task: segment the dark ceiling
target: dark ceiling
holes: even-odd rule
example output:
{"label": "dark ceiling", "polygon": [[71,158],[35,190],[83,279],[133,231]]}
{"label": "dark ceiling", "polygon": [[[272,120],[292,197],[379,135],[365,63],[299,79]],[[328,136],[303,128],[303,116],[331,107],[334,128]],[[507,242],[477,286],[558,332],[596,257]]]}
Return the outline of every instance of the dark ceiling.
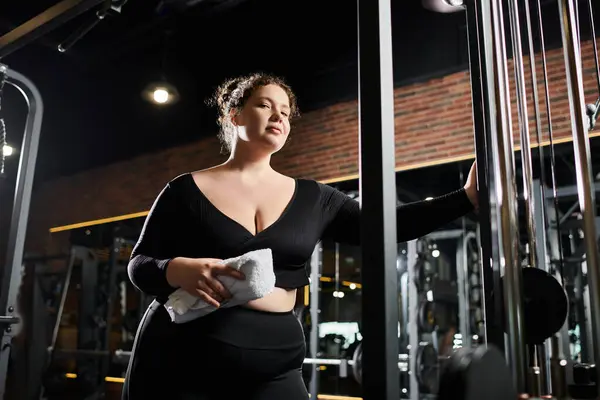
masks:
{"label": "dark ceiling", "polygon": [[[297,93],[300,107],[304,112],[343,100],[357,98],[357,1],[333,0],[278,1],[272,0],[128,0],[120,13],[113,12],[65,53],[57,52],[57,46],[94,16],[94,10],[88,11],[41,38],[0,60],[33,80],[43,94],[46,108],[36,178],[44,181],[215,134],[215,112],[204,104],[215,88],[225,77],[260,70],[285,76]],[[392,20],[394,55],[394,79],[397,85],[469,67],[464,13],[442,14],[426,10],[419,0],[392,1]],[[404,174],[408,187],[420,197],[438,184],[438,193],[457,186],[459,170],[467,173],[469,162],[450,167],[432,167]],[[59,0],[3,0],[0,9],[0,35],[9,31],[55,4]],[[160,78],[162,74],[177,87],[182,100],[172,107],[160,108],[144,102],[139,94],[147,84]],[[1,116],[7,121],[9,142],[19,143],[26,107],[14,90],[6,89]],[[546,31],[548,48],[559,42],[560,29],[554,29],[558,14],[555,1],[542,1],[545,18],[550,24]],[[558,167],[568,182],[572,176],[572,147],[563,144]]]}

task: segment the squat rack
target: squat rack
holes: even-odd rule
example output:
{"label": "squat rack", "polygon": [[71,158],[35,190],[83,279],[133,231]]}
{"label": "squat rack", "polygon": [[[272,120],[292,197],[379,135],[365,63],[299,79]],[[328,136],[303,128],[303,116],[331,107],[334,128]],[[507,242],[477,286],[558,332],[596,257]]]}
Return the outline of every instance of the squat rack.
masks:
{"label": "squat rack", "polygon": [[[18,292],[21,285],[21,272],[28,219],[44,109],[42,96],[33,82],[20,73],[0,63],[0,75],[6,83],[16,88],[24,97],[28,107],[28,112],[21,149],[7,245],[7,256],[3,271],[3,277],[0,289],[0,323],[2,329],[2,336],[0,340],[0,399],[5,397],[6,379],[13,336],[13,326],[22,322],[16,313],[16,304]],[[30,43],[82,13],[103,2],[105,0],[64,0],[0,37],[0,59]]]}
{"label": "squat rack", "polygon": [[35,85],[23,75],[0,64],[0,74],[5,75],[7,83],[15,87],[24,96],[29,108],[21,151],[7,247],[7,259],[4,267],[2,285],[0,291],[0,309],[4,315],[0,316],[0,325],[3,329],[0,347],[0,398],[4,397],[7,372],[13,334],[12,326],[20,323],[20,319],[15,315],[17,296],[21,282],[21,270],[23,261],[24,245],[36,162],[43,114],[43,100]]}

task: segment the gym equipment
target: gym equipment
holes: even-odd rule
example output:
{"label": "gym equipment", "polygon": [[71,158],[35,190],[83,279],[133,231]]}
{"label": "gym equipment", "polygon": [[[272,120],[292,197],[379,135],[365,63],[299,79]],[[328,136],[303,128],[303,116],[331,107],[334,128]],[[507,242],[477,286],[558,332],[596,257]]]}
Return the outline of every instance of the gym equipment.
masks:
{"label": "gym equipment", "polygon": [[568,389],[571,397],[577,399],[596,399],[599,393],[598,388],[596,365],[592,364],[587,364],[577,364],[573,366],[573,384],[570,384]]}
{"label": "gym equipment", "polygon": [[417,358],[416,362],[417,368],[415,372],[421,393],[438,394],[439,376],[439,367],[438,352],[433,345],[428,343],[429,344],[422,344],[417,351]]}
{"label": "gym equipment", "polygon": [[432,266],[429,254],[427,250],[428,242],[425,240],[419,240],[417,243],[417,260],[415,266],[415,275],[414,282],[418,291],[423,292],[429,290],[432,284],[432,281],[435,277],[435,271]]}
{"label": "gym equipment", "polygon": [[436,327],[436,321],[434,313],[434,303],[426,300],[423,300],[418,310],[419,314],[418,320],[419,324],[419,327],[423,332],[430,333],[434,331]]}
{"label": "gym equipment", "polygon": [[0,325],[3,329],[0,347],[0,398],[4,398],[6,376],[11,349],[11,344],[13,337],[13,325],[21,323],[16,314],[17,293],[21,284],[21,273],[25,238],[29,213],[29,209],[43,113],[43,103],[41,95],[34,84],[23,75],[0,64],[0,75],[5,75],[6,83],[15,87],[24,97],[29,107],[22,146],[20,150],[20,167],[19,167],[12,214],[6,251],[7,255],[2,283],[0,290],[0,319]]}
{"label": "gym equipment", "polygon": [[[483,267],[482,274],[486,342],[505,353],[518,395],[533,394],[532,389],[538,387],[544,396],[550,394],[548,387],[541,388],[532,372],[550,378],[543,350],[548,347],[547,337],[555,344],[559,339],[564,345],[552,352],[554,366],[563,364],[563,353],[569,351],[567,333],[563,326],[569,309],[564,282],[565,273],[562,241],[555,170],[554,142],[549,100],[550,96],[541,13],[541,1],[536,1],[549,130],[552,190],[548,197],[545,193],[545,167],[541,165],[541,196],[536,187],[531,171],[526,87],[517,2],[509,0],[509,19],[504,18],[503,2],[495,0],[488,2],[465,1],[452,3],[466,7],[469,39],[477,163],[484,166],[479,172],[481,237]],[[590,337],[594,337],[595,360],[599,360],[600,304],[599,273],[595,213],[590,165],[587,131],[585,124],[580,49],[577,20],[577,6],[575,0],[558,0],[565,61],[577,174],[577,191],[579,205],[570,210],[569,215],[579,206],[583,218],[581,230],[587,249],[586,261],[591,325]],[[512,121],[504,24],[507,19],[510,24],[519,121],[521,137],[526,229],[520,230],[518,224]],[[530,59],[537,128],[538,148],[541,154],[541,124],[538,104],[535,57]],[[529,2],[525,2],[526,19],[530,54],[534,53]],[[518,240],[524,230],[527,238],[526,246]],[[532,352],[541,354],[541,361],[527,356]],[[600,72],[596,61],[596,71],[600,89]],[[499,334],[498,328],[508,334],[505,347],[503,332]],[[556,294],[545,296],[544,289]],[[553,202],[553,208],[546,203],[547,198]],[[590,20],[594,24],[590,6]],[[559,234],[550,232],[555,227]]]}
{"label": "gym equipment", "polygon": [[[8,144],[6,136],[6,127],[4,119],[0,115],[0,179],[5,178],[6,174],[5,170],[6,154],[5,148]],[[2,104],[3,90],[5,85],[6,79],[6,70],[0,70],[0,112],[2,109]]]}
{"label": "gym equipment", "polygon": [[362,314],[362,334],[366,341],[371,340],[366,347],[371,353],[371,357],[365,357],[364,368],[369,371],[377,370],[377,374],[370,373],[365,375],[362,384],[368,399],[400,399],[400,375],[396,364],[399,351],[398,335],[397,258],[396,228],[388,222],[396,220],[396,184],[394,170],[395,162],[393,71],[392,58],[391,1],[378,1],[360,0],[357,5],[358,35],[359,94],[358,103],[360,163],[359,176],[361,192],[361,261],[378,268],[362,269],[362,310],[378,310]]}
{"label": "gym equipment", "polygon": [[[522,269],[523,285],[523,294],[524,320],[525,324],[524,331],[524,337],[527,344],[532,345],[539,345],[543,344],[545,340],[549,338],[560,330],[566,321],[568,314],[568,299],[564,289],[554,276],[540,269],[527,267]],[[502,290],[504,285],[504,279],[500,283]],[[504,329],[507,331],[506,321],[504,321]]]}
{"label": "gym equipment", "polygon": [[353,354],[352,363],[353,364],[352,369],[352,374],[355,380],[360,384],[362,384],[362,353],[363,355],[362,342],[355,350]]}
{"label": "gym equipment", "polygon": [[[67,386],[75,385],[82,396],[104,396],[106,376],[126,368],[122,361],[111,349],[117,340],[124,347],[130,346],[139,321],[139,309],[144,309],[146,299],[135,291],[135,296],[127,296],[128,279],[126,268],[130,253],[134,243],[130,238],[136,235],[136,231],[123,224],[116,224],[111,226],[88,229],[86,234],[76,230],[71,233],[72,255],[68,268],[70,272],[75,267],[75,274],[79,279],[74,283],[85,296],[80,297],[77,308],[69,311],[77,315],[76,324],[71,324],[70,329],[77,330],[76,349],[58,348],[53,341],[48,362],[46,368],[43,389],[45,394],[59,396],[64,395]],[[77,371],[77,379],[63,380],[64,373]],[[62,306],[55,327],[55,337],[58,332],[63,307]],[[67,281],[62,298],[63,304],[69,286]],[[134,309],[127,302],[132,300],[137,309]],[[70,369],[66,369],[64,365],[71,365]]]}
{"label": "gym equipment", "polygon": [[[600,267],[596,226],[595,193],[592,189],[594,182],[592,175],[588,134],[583,114],[580,110],[584,109],[584,93],[581,72],[581,61],[579,37],[575,30],[578,11],[575,7],[573,0],[559,0],[559,8],[561,21],[563,45],[565,49],[564,55],[567,74],[567,86],[570,100],[573,105],[570,109],[570,115],[573,122],[573,141],[577,174],[578,197],[583,221],[584,242],[586,249],[586,260],[591,318],[589,322],[591,329],[593,354],[596,361],[600,361]],[[596,370],[596,377],[598,378],[600,371]],[[593,17],[590,15],[593,25]]]}
{"label": "gym equipment", "polygon": [[501,352],[493,346],[484,347],[480,346],[475,348],[463,348],[458,350],[442,363],[439,384],[438,400],[505,400],[518,398],[511,376],[510,371]]}
{"label": "gym equipment", "polygon": [[435,331],[442,332],[446,332],[453,327],[457,327],[457,316],[456,304],[447,302],[423,300],[418,310],[419,314],[418,320],[421,331],[427,333],[431,333]]}

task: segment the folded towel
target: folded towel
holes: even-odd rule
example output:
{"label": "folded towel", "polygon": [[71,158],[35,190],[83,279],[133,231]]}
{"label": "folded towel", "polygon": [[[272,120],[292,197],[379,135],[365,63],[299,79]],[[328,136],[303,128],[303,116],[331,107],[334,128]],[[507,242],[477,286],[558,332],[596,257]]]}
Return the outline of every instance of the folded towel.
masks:
{"label": "folded towel", "polygon": [[[263,297],[273,291],[275,282],[271,249],[263,249],[249,252],[237,257],[221,261],[221,263],[240,271],[245,275],[245,280],[241,280],[228,276],[218,276],[219,281],[230,291],[232,298],[221,303],[221,308],[231,307],[247,303],[249,301]],[[181,289],[178,289],[170,295],[164,306],[168,312],[173,322],[178,323],[184,323],[199,318],[218,309],[203,300]]]}

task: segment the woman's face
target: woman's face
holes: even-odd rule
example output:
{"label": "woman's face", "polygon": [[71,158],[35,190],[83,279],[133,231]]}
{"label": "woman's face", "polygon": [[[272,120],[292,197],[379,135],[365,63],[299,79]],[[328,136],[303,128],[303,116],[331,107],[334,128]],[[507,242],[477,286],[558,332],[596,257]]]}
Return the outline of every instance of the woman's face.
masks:
{"label": "woman's face", "polygon": [[236,128],[238,145],[242,142],[254,146],[258,146],[271,152],[276,152],[282,148],[286,141],[290,131],[290,111],[289,98],[286,92],[278,85],[271,84],[256,89],[248,99],[241,112],[232,119]]}

